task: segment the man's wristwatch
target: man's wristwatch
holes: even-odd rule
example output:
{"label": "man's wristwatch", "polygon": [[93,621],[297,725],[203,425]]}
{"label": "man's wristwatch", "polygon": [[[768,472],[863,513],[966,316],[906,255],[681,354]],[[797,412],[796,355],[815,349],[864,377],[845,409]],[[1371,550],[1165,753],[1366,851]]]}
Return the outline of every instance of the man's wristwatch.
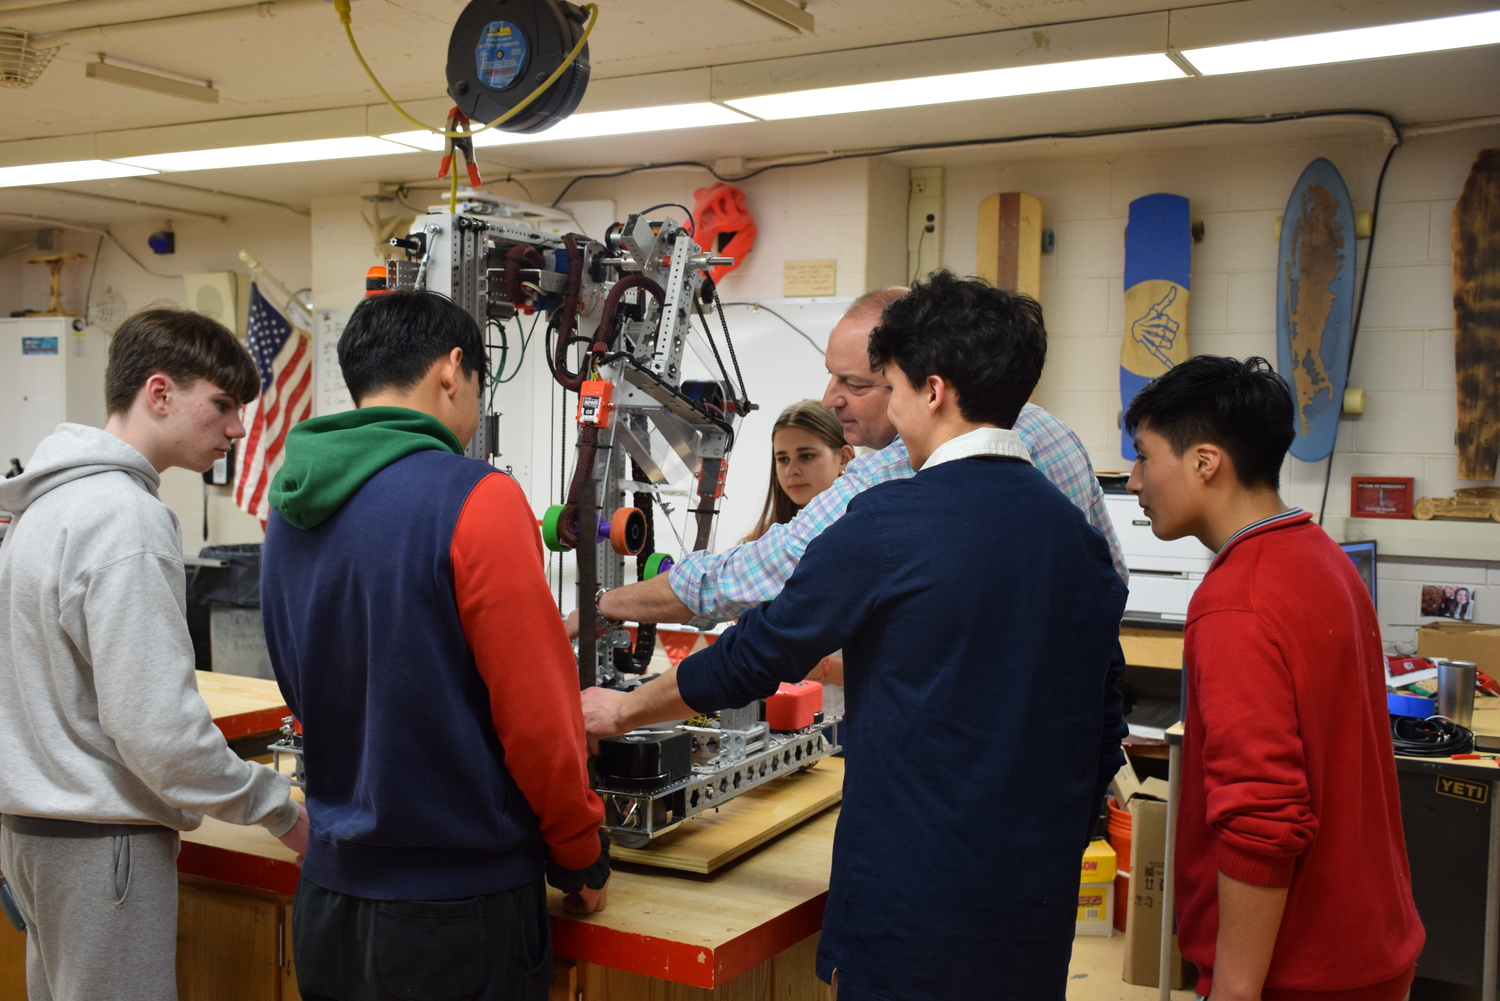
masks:
{"label": "man's wristwatch", "polygon": [[595,597],[595,613],[597,622],[608,631],[620,628],[621,622],[607,617],[601,612],[601,603],[603,596],[607,593],[607,589],[601,586],[597,590]]}

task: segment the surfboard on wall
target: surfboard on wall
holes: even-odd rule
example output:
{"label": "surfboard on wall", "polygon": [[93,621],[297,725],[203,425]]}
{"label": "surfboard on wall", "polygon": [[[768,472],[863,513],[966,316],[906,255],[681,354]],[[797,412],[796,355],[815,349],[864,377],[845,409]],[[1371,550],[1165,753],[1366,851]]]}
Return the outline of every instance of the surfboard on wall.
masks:
{"label": "surfboard on wall", "polygon": [[1293,457],[1310,462],[1326,459],[1333,451],[1348,375],[1355,292],[1355,222],[1350,196],[1341,174],[1329,160],[1319,157],[1305,168],[1290,196],[1281,226],[1277,283],[1277,369],[1293,391],[1296,435],[1290,450]]}
{"label": "surfboard on wall", "polygon": [[[1189,357],[1187,324],[1192,238],[1188,198],[1159,192],[1130,202],[1125,241],[1125,328],[1120,357],[1120,392],[1122,416],[1139,390],[1152,380]],[[1121,454],[1131,462],[1137,457],[1132,438],[1122,427]]]}
{"label": "surfboard on wall", "polygon": [[1020,292],[1039,300],[1042,245],[1042,205],[1036,196],[1018,191],[990,195],[981,201],[978,212],[977,247],[977,274],[999,288]]}
{"label": "surfboard on wall", "polygon": [[1494,480],[1500,451],[1500,149],[1480,150],[1454,210],[1452,225],[1454,285],[1457,416],[1456,435],[1458,478],[1466,480]]}

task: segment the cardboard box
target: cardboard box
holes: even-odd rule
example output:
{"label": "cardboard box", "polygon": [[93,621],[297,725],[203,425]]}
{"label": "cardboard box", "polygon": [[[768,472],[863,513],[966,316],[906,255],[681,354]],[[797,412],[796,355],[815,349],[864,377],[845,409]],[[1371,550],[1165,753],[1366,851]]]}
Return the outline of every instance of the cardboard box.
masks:
{"label": "cardboard box", "polygon": [[1474,662],[1491,677],[1500,680],[1500,626],[1489,624],[1461,623],[1426,624],[1418,629],[1418,655],[1424,657],[1441,657],[1449,659]]}
{"label": "cardboard box", "polygon": [[[1122,978],[1126,983],[1155,988],[1159,983],[1159,956],[1162,927],[1166,846],[1166,803],[1137,797],[1130,805],[1132,817],[1131,854],[1130,864],[1132,900],[1128,912],[1125,936],[1125,955]],[[1188,981],[1186,965],[1177,949],[1176,936],[1173,932],[1171,948],[1171,988],[1182,988]]]}
{"label": "cardboard box", "polygon": [[1080,886],[1079,893],[1075,935],[1108,937],[1114,933],[1112,918],[1115,888],[1113,882],[1105,883],[1087,883]]}

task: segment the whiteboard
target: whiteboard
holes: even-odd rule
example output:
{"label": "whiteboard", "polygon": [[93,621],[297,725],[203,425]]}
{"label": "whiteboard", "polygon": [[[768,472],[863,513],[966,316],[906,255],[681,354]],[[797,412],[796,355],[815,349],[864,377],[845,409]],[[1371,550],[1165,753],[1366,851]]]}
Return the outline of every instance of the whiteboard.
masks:
{"label": "whiteboard", "polygon": [[[713,549],[722,552],[752,530],[764,503],[771,469],[771,428],[782,409],[796,401],[821,398],[828,381],[822,355],[829,333],[850,303],[850,298],[762,300],[760,309],[747,305],[725,305],[725,315],[748,395],[758,408],[740,423],[729,466]],[[562,393],[545,365],[545,319],[538,323],[523,360],[516,359],[522,334],[513,321],[505,335],[512,351],[506,374],[516,371],[514,379],[496,387],[494,406],[499,412],[499,454],[493,462],[516,476],[539,519],[550,504],[560,503],[575,460],[576,395]],[[683,366],[685,380],[719,377],[711,352],[705,347],[701,328],[695,320]],[[657,548],[674,556],[682,555],[677,536],[658,521]],[[564,610],[574,607],[573,557],[568,555],[563,600]],[[671,498],[679,513],[672,518],[683,541],[690,545],[693,537],[686,528],[685,505]],[[717,315],[708,317],[725,361],[733,373]],[[560,450],[559,430],[566,421],[568,449]],[[550,578],[555,583],[555,557]],[[789,323],[808,335],[804,339]]]}

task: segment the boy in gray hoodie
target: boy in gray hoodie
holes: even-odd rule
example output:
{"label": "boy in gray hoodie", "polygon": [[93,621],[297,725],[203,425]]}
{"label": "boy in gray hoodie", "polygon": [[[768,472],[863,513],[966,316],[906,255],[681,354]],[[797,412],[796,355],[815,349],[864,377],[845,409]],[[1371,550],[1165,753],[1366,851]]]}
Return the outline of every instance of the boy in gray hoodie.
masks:
{"label": "boy in gray hoodie", "polygon": [[174,466],[202,472],[245,434],[239,410],[259,393],[260,378],[252,359],[227,328],[197,313],[159,309],[136,314],[122,325],[112,340],[106,377],[106,428],[63,423],[39,445],[25,474],[0,482],[0,508],[16,516],[0,547],[0,822],[0,863],[27,925],[27,988],[31,1001],[159,1001],[176,998],[175,967],[178,832],[199,827],[204,814],[235,824],[260,824],[300,854],[306,846],[306,812],[291,796],[287,779],[230,751],[197,691],[186,617],[179,520],[158,495],[161,471]]}

